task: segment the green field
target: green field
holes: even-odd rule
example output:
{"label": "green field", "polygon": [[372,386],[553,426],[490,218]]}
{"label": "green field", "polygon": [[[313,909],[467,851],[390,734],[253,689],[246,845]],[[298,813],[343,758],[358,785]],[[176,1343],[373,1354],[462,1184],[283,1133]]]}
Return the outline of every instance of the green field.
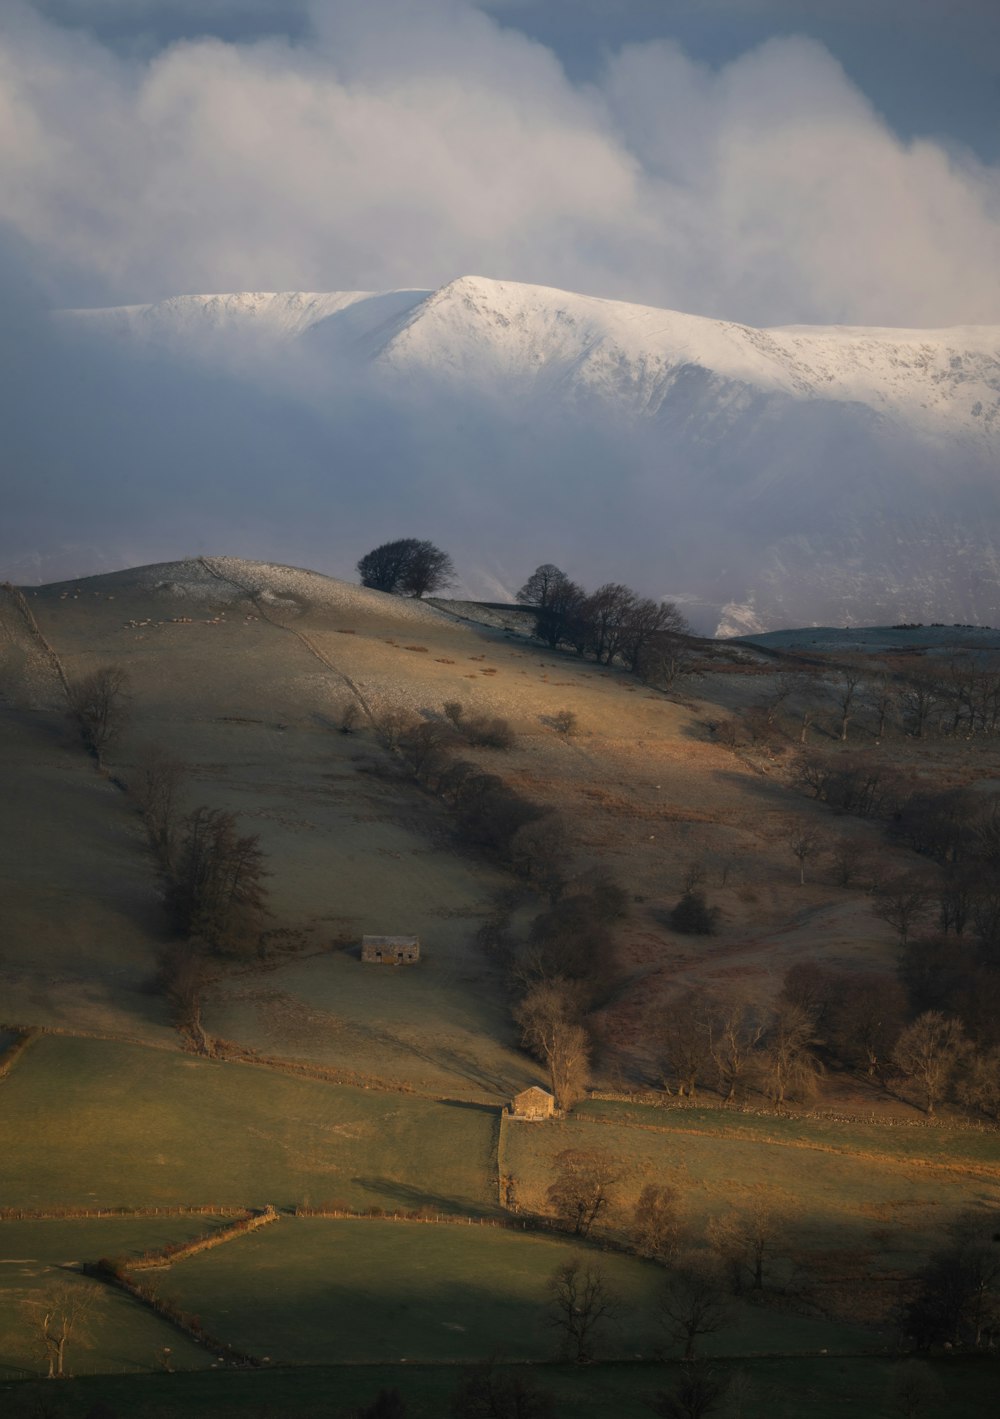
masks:
{"label": "green field", "polygon": [[0,1083],[0,1196],[5,1204],[37,1209],[55,1205],[293,1205],[335,1200],[356,1209],[373,1206],[483,1212],[495,1201],[495,1112],[467,1105],[452,1105],[410,1096],[337,1086],[257,1067],[204,1060],[188,1055],[113,1042],[45,1035]]}
{"label": "green field", "polygon": [[[572,1259],[600,1267],[626,1307],[620,1323],[608,1330],[602,1353],[615,1359],[649,1357],[664,1340],[655,1320],[655,1298],[664,1273],[655,1264],[557,1238],[490,1227],[359,1220],[287,1219],[239,1241],[177,1264],[163,1283],[187,1310],[198,1313],[209,1330],[242,1350],[289,1364],[474,1360],[499,1352],[506,1358],[538,1361],[555,1358],[559,1339],[546,1323],[546,1283],[555,1268]],[[733,1324],[706,1344],[706,1351],[727,1354],[865,1349],[878,1341],[871,1331],[742,1305]]]}
{"label": "green field", "polygon": [[[603,1150],[621,1161],[611,1226],[623,1226],[642,1186],[650,1181],[675,1187],[683,1220],[694,1236],[700,1235],[710,1217],[762,1197],[781,1214],[794,1252],[819,1250],[871,1255],[871,1265],[883,1269],[915,1265],[926,1252],[941,1243],[944,1228],[964,1209],[979,1209],[1000,1204],[1000,1169],[984,1175],[975,1167],[939,1163],[939,1136],[932,1130],[905,1130],[907,1144],[926,1143],[928,1158],[913,1150],[900,1157],[865,1155],[874,1139],[856,1137],[857,1154],[845,1138],[843,1150],[833,1151],[837,1134],[831,1125],[818,1123],[813,1138],[811,1121],[788,1121],[788,1132],[780,1142],[785,1120],[746,1119],[716,1111],[669,1112],[587,1105],[576,1118],[543,1126],[504,1122],[503,1170],[515,1176],[518,1201],[526,1210],[545,1211],[545,1191],[553,1175],[556,1155],[564,1148]],[[969,1131],[967,1143],[996,1154],[998,1137]],[[868,1132],[896,1140],[905,1132],[873,1129]],[[663,1127],[637,1123],[637,1115],[662,1120]]]}
{"label": "green field", "polygon": [[181,1370],[209,1366],[212,1356],[124,1294],[88,1280],[67,1268],[104,1256],[131,1256],[206,1233],[228,1220],[204,1216],[128,1219],[84,1219],[69,1221],[0,1221],[0,1376],[40,1372],[44,1364],[25,1303],[51,1295],[53,1286],[62,1284],[90,1292],[96,1300],[89,1336],[69,1343],[66,1365],[72,1374],[147,1371],[157,1366],[163,1347],[169,1347],[172,1365]]}
{"label": "green field", "polygon": [[820,1118],[780,1117],[773,1114],[755,1115],[721,1108],[667,1107],[597,1099],[581,1103],[574,1111],[577,1118],[687,1133],[695,1133],[779,1144],[888,1160],[918,1160],[960,1166],[967,1164],[992,1170],[1000,1182],[1000,1130],[991,1126],[982,1128],[935,1124],[920,1126],[843,1123]]}

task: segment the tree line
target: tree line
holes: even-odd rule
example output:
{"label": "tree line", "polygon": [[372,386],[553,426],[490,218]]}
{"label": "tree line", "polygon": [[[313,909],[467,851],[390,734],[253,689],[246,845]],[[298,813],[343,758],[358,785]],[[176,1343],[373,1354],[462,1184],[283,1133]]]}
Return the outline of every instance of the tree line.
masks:
{"label": "tree line", "polygon": [[674,603],[644,597],[622,583],[607,583],[588,593],[554,564],[539,565],[516,594],[517,601],[534,612],[534,634],[552,649],[563,647],[603,665],[619,664],[648,684],[669,690],[680,673],[690,668],[689,625]]}

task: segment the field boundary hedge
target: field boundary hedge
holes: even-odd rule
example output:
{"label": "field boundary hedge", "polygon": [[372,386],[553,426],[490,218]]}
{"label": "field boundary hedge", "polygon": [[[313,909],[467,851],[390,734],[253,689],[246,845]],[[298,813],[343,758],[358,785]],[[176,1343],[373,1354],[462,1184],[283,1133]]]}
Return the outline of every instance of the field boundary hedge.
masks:
{"label": "field boundary hedge", "polygon": [[552,1218],[532,1212],[506,1213],[491,1217],[478,1217],[454,1214],[437,1214],[423,1215],[418,1211],[403,1211],[391,1212],[375,1207],[363,1211],[320,1205],[296,1207],[293,1214],[298,1219],[377,1221],[406,1224],[439,1225],[458,1227],[475,1226],[518,1232],[530,1232],[563,1239],[591,1249],[628,1255],[642,1261],[652,1260],[640,1255],[628,1243],[603,1232],[591,1235],[579,1235]]}
{"label": "field boundary hedge", "polygon": [[104,1258],[96,1262],[84,1263],[81,1269],[83,1274],[123,1291],[197,1344],[211,1351],[221,1360],[239,1368],[259,1368],[262,1364],[259,1358],[211,1335],[202,1328],[199,1317],[182,1309],[173,1302],[156,1294],[152,1287],[132,1279],[120,1264],[112,1259]]}
{"label": "field boundary hedge", "polygon": [[15,1032],[17,1036],[0,1056],[0,1079],[6,1078],[14,1066],[40,1035],[42,1032],[40,1027],[31,1027]]}
{"label": "field boundary hedge", "polygon": [[965,1119],[960,1122],[945,1121],[938,1118],[915,1117],[911,1118],[886,1117],[875,1114],[846,1114],[831,1110],[806,1110],[798,1111],[771,1109],[756,1105],[713,1103],[699,1099],[693,1101],[651,1090],[630,1092],[605,1090],[590,1090],[585,1101],[618,1103],[670,1112],[685,1112],[704,1111],[724,1116],[730,1115],[804,1122],[823,1122],[890,1129],[930,1129],[941,1133],[964,1131],[986,1133],[1000,1133],[1000,1123],[992,1123],[979,1119]]}
{"label": "field boundary hedge", "polygon": [[270,1203],[264,1209],[216,1230],[187,1241],[169,1244],[156,1251],[150,1251],[128,1261],[128,1273],[165,1268],[203,1252],[241,1237],[279,1220],[279,1214]]}

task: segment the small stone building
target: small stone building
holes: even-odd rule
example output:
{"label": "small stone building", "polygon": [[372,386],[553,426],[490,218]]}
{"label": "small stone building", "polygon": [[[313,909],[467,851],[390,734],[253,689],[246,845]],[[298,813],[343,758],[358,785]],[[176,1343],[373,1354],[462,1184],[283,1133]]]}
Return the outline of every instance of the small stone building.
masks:
{"label": "small stone building", "polygon": [[552,1094],[539,1086],[531,1086],[514,1096],[509,1107],[510,1116],[527,1119],[540,1119],[552,1117],[555,1111],[555,1100]]}
{"label": "small stone building", "polygon": [[397,965],[416,963],[420,957],[420,944],[417,936],[387,936],[365,935],[362,940],[362,962]]}

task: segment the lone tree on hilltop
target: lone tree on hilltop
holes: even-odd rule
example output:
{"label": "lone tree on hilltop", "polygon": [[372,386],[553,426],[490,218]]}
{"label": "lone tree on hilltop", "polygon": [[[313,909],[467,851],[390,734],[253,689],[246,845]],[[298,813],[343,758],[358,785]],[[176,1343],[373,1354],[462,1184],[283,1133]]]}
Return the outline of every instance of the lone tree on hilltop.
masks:
{"label": "lone tree on hilltop", "polygon": [[393,594],[407,595],[416,598],[450,585],[455,580],[455,569],[450,556],[436,547],[430,541],[406,538],[383,544],[364,555],[357,564],[357,570],[363,586]]}

